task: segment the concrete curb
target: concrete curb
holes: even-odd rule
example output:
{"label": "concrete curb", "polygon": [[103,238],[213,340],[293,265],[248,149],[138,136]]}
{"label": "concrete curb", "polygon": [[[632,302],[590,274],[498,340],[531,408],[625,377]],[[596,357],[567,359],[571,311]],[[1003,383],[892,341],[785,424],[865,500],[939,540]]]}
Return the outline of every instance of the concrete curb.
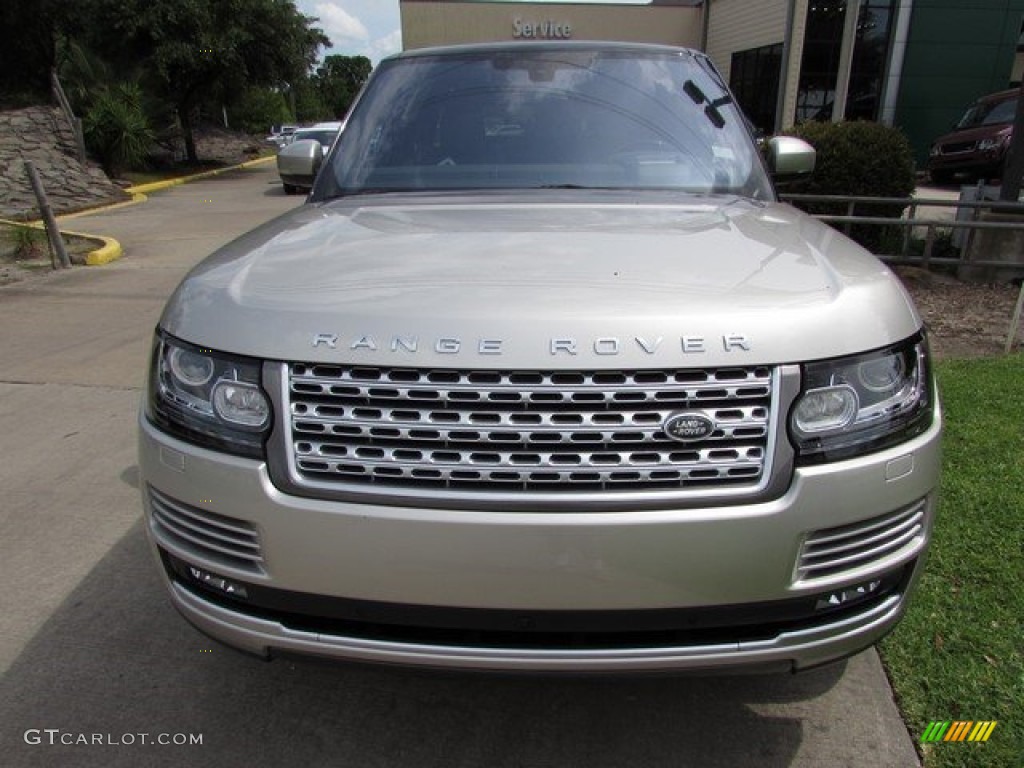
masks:
{"label": "concrete curb", "polygon": [[[121,202],[56,217],[59,224],[64,220],[72,219],[100,212],[104,212],[142,203],[148,200],[147,193],[158,191],[232,171],[262,164],[274,160],[274,155],[243,162],[239,164],[182,177],[128,187],[124,190],[132,196],[132,200]],[[100,247],[86,254],[85,262],[86,266],[102,266],[118,259],[123,255],[123,249],[119,242],[113,238],[61,229],[61,233],[96,241],[101,243]],[[0,223],[43,228],[42,221],[22,222],[7,222],[0,219]]]}

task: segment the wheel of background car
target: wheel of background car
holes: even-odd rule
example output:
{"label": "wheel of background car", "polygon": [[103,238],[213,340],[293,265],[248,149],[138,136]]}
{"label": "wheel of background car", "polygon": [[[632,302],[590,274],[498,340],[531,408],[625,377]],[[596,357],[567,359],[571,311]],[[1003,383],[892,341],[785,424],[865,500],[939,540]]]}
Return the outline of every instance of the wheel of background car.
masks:
{"label": "wheel of background car", "polygon": [[286,183],[283,183],[283,187],[285,194],[290,195],[296,194],[298,192],[298,188],[294,185]]}

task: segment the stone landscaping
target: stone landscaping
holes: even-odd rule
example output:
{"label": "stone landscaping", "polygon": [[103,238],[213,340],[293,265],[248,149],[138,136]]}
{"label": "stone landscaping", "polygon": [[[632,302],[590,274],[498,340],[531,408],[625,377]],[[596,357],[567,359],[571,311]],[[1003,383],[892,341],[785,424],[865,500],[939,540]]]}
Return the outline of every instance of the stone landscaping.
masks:
{"label": "stone landscaping", "polygon": [[73,131],[58,107],[33,107],[0,113],[0,218],[22,220],[39,218],[37,203],[24,168],[24,161],[31,161],[35,166],[54,212],[59,215],[103,204],[128,200],[129,196],[106,176],[99,166],[91,161],[79,163]]}
{"label": "stone landscaping", "polygon": [[[110,180],[96,163],[89,161],[83,164],[78,161],[74,134],[62,111],[56,107],[33,107],[0,113],[0,219],[26,220],[40,218],[37,203],[24,169],[26,159],[35,165],[55,215],[64,214],[130,199],[120,185]],[[204,126],[196,130],[195,136],[198,154],[204,166],[232,165],[253,159],[266,149],[259,138],[213,127]],[[181,155],[158,147],[150,159],[154,167],[165,170],[181,165]],[[180,175],[187,175],[191,170],[183,168]]]}

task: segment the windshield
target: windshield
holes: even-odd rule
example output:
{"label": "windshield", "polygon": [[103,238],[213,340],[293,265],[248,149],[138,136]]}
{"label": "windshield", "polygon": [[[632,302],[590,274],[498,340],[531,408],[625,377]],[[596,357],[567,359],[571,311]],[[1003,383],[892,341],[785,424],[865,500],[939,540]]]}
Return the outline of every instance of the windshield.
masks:
{"label": "windshield", "polygon": [[979,103],[970,108],[961,119],[956,127],[960,129],[970,128],[988,125],[993,125],[1014,122],[1017,101],[1016,97],[1001,101],[992,101]]}
{"label": "windshield", "polygon": [[771,188],[742,117],[717,74],[701,56],[681,51],[655,51],[624,48],[553,47],[548,46],[413,56],[382,62],[355,108],[329,168],[320,174],[313,199],[372,192],[400,191],[550,188],[664,189],[706,194],[727,193],[771,200]]}

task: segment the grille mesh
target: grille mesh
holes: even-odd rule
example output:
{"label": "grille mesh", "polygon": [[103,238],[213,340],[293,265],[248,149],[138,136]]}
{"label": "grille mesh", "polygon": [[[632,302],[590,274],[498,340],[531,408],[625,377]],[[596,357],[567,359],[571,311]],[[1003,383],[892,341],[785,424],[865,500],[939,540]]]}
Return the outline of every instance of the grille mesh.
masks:
{"label": "grille mesh", "polygon": [[926,501],[922,500],[911,506],[893,513],[852,525],[815,531],[804,541],[798,563],[798,580],[808,580],[836,576],[863,567],[902,551],[911,551],[922,547],[925,522]]}
{"label": "grille mesh", "polygon": [[[521,372],[399,369],[294,363],[289,366],[288,387],[291,451],[300,482],[511,490],[576,491],[580,490],[757,486],[764,474],[772,415],[773,369],[768,367],[670,371]],[[672,441],[661,428],[667,417],[681,411],[699,413],[713,420],[716,428],[705,438],[689,443]]]}
{"label": "grille mesh", "polygon": [[246,570],[262,572],[263,559],[258,534],[250,524],[178,502],[150,488],[149,492],[153,527],[158,538],[174,543],[179,548],[199,555],[204,558]]}

